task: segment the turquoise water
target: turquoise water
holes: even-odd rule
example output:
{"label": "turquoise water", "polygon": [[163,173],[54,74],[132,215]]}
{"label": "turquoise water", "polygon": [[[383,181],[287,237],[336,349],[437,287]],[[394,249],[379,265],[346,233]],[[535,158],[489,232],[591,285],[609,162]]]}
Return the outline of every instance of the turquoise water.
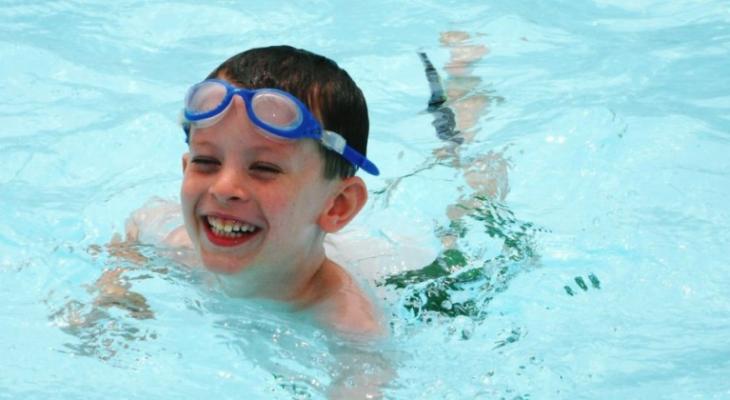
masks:
{"label": "turquoise water", "polygon": [[[728,246],[730,227],[730,84],[722,71],[730,71],[730,6],[720,1],[614,1],[548,3],[411,1],[396,5],[386,2],[209,2],[4,2],[0,14],[0,149],[4,162],[0,178],[0,292],[5,300],[0,319],[0,398],[323,398],[329,389],[364,376],[386,376],[380,390],[385,398],[730,398],[730,315]],[[288,315],[268,312],[261,305],[229,299],[205,284],[205,276],[180,268],[148,246],[138,248],[151,259],[138,266],[95,249],[123,230],[126,217],[153,196],[176,199],[180,181],[180,154],[186,149],[176,119],[184,91],[228,56],[246,48],[284,42],[328,55],[347,69],[366,93],[372,120],[370,154],[384,173],[380,178],[366,177],[372,201],[354,226],[401,251],[400,236],[419,236],[432,258],[410,274],[382,259],[375,289],[395,294],[382,302],[390,321],[390,339],[370,345],[355,346]],[[425,50],[442,74],[450,52],[439,44],[439,32],[462,29],[490,50],[471,73],[481,79],[473,91],[489,97],[473,142],[458,149],[464,161],[494,153],[510,167],[499,179],[504,197],[480,198],[456,224],[447,219],[446,207],[473,195],[461,170],[437,159],[432,152],[444,144],[436,138],[426,108],[428,89],[416,51]],[[104,269],[128,267],[127,284],[145,300],[153,318],[118,307],[96,308],[93,285]],[[461,236],[449,251],[441,246],[443,231]]]}

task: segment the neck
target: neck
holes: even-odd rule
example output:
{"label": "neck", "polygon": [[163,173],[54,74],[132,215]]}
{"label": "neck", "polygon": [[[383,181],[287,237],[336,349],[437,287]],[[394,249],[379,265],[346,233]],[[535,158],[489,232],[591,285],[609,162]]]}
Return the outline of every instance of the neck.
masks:
{"label": "neck", "polygon": [[263,298],[288,303],[297,307],[304,308],[317,302],[327,295],[331,288],[336,283],[334,263],[325,256],[324,247],[319,245],[298,263],[290,265],[257,265],[233,275],[217,275],[219,281],[227,294],[236,297]]}

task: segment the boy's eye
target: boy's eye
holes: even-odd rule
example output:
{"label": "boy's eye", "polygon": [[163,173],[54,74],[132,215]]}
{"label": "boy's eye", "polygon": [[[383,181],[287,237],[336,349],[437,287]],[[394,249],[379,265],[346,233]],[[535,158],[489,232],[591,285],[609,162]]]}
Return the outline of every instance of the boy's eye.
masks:
{"label": "boy's eye", "polygon": [[214,159],[210,158],[198,157],[196,157],[192,159],[192,162],[197,163],[207,164],[210,163],[214,163],[218,162]]}
{"label": "boy's eye", "polygon": [[257,172],[271,174],[277,174],[282,172],[281,168],[273,164],[260,162],[256,162],[251,165],[251,170]]}
{"label": "boy's eye", "polygon": [[217,159],[209,157],[194,157],[191,159],[191,163],[196,165],[197,167],[202,168],[211,168],[220,164],[220,163]]}

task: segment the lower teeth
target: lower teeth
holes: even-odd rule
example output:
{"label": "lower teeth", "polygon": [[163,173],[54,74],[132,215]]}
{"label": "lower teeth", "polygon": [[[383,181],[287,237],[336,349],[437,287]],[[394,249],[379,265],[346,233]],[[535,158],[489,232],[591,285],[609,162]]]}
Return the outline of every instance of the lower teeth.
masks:
{"label": "lower teeth", "polygon": [[[227,232],[223,230],[220,230],[216,228],[211,226],[211,229],[215,235],[224,237],[235,238],[239,238],[241,237],[246,233],[242,232]],[[250,232],[245,232],[248,233]]]}
{"label": "lower teeth", "polygon": [[236,238],[239,237],[243,236],[242,235],[241,233],[235,233],[231,232],[219,231],[214,229],[214,233],[219,236]]}

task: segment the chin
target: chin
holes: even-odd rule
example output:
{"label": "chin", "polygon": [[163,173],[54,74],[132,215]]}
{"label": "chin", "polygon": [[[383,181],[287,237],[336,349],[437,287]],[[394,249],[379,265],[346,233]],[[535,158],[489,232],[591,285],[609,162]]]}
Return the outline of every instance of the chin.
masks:
{"label": "chin", "polygon": [[236,263],[232,262],[232,260],[221,260],[217,257],[207,257],[203,256],[202,259],[204,267],[208,270],[215,273],[226,275],[233,275],[238,273],[245,269],[248,265],[241,265],[240,262]]}

